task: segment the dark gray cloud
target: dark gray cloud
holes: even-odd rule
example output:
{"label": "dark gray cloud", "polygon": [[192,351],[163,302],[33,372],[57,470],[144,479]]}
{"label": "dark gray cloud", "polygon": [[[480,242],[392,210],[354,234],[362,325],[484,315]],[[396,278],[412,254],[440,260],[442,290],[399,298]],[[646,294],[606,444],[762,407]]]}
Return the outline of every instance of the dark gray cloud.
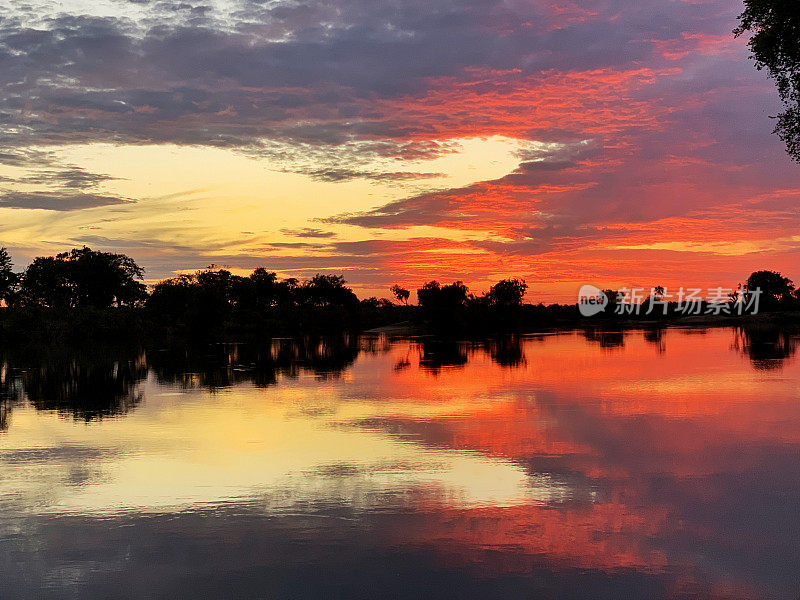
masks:
{"label": "dark gray cloud", "polygon": [[107,195],[84,193],[63,194],[46,192],[32,192],[28,193],[6,192],[0,195],[0,208],[35,209],[40,209],[54,211],[71,211],[96,207],[131,203],[131,200]]}
{"label": "dark gray cloud", "polygon": [[0,165],[15,167],[48,167],[53,163],[54,159],[52,152],[47,152],[34,148],[5,148],[0,153]]}
{"label": "dark gray cloud", "polygon": [[[0,83],[5,92],[0,100],[0,122],[25,129],[1,136],[7,147],[88,141],[169,142],[256,149],[262,139],[339,145],[355,139],[400,138],[424,132],[427,123],[397,118],[369,101],[422,93],[434,78],[457,77],[476,70],[516,70],[523,76],[544,72],[636,67],[646,61],[650,66],[664,63],[653,42],[674,37],[684,31],[720,32],[729,28],[730,12],[723,3],[591,2],[571,20],[543,5],[512,5],[494,0],[472,0],[468,2],[407,0],[390,4],[359,0],[351,2],[240,2],[232,14],[219,14],[219,8],[193,4],[156,3],[154,7],[163,18],[157,26],[122,18],[60,15],[32,25],[20,12],[8,11],[0,26]],[[173,14],[210,14],[205,22],[192,24]]]}
{"label": "dark gray cloud", "polygon": [[296,237],[315,238],[331,238],[337,235],[333,232],[327,231],[317,228],[304,227],[300,229],[294,229],[284,228],[280,230],[283,234]]}
{"label": "dark gray cloud", "polygon": [[47,189],[23,192],[0,190],[0,207],[28,209],[40,209],[58,211],[70,211],[119,204],[126,204],[134,201],[96,192],[95,190],[100,184],[116,178],[103,174],[94,173],[80,167],[69,165],[61,165],[51,154],[34,154],[34,160],[25,166],[37,165],[51,167],[37,170],[30,175],[16,178],[0,178],[0,182],[18,184],[43,186]]}
{"label": "dark gray cloud", "polygon": [[61,170],[53,169],[36,171],[33,175],[18,179],[18,183],[45,185],[51,185],[69,189],[82,189],[93,188],[104,182],[115,179],[116,178],[103,174],[99,174],[90,172],[80,167],[73,166]]}
{"label": "dark gray cloud", "polygon": [[519,151],[518,155],[521,161],[517,171],[521,173],[529,173],[537,171],[556,171],[577,166],[581,161],[598,156],[602,153],[602,144],[596,140],[590,139],[576,142],[540,147],[535,146]]}
{"label": "dark gray cloud", "polygon": [[440,178],[445,177],[445,174],[441,173],[398,171],[381,172],[375,171],[362,171],[351,169],[326,168],[324,169],[314,169],[301,172],[310,176],[314,179],[330,182],[339,182],[348,181],[356,179],[363,179],[376,182],[402,182]]}
{"label": "dark gray cloud", "polygon": [[444,217],[453,215],[459,220],[470,220],[471,214],[454,215],[452,210],[458,203],[457,197],[467,194],[471,188],[463,188],[440,192],[431,192],[397,200],[371,210],[355,213],[346,213],[321,220],[326,223],[353,225],[368,228],[403,228],[419,225],[441,224]]}

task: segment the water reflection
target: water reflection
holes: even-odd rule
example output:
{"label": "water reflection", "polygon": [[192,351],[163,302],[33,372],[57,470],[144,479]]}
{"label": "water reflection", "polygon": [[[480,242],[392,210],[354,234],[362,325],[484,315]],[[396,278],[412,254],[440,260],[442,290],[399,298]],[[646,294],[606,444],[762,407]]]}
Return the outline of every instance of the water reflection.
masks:
{"label": "water reflection", "polygon": [[360,352],[371,353],[379,351],[378,340],[343,336],[330,338],[280,339],[261,346],[235,344],[224,344],[150,350],[95,349],[90,353],[26,353],[20,356],[0,355],[0,430],[6,429],[12,407],[24,396],[35,409],[53,411],[85,421],[124,414],[136,407],[143,398],[140,386],[150,371],[161,384],[177,384],[184,388],[221,389],[244,383],[265,386],[276,384],[280,375],[294,379],[304,372],[314,373],[319,379],[339,377],[353,363]]}
{"label": "water reflection", "polygon": [[645,329],[643,332],[643,339],[655,347],[659,353],[664,353],[666,350],[665,339],[665,329],[660,327],[654,327],[656,328]]}
{"label": "water reflection", "polygon": [[7,431],[9,424],[10,414],[12,407],[21,397],[22,392],[17,380],[12,375],[9,364],[4,355],[0,352],[0,432]]}
{"label": "water reflection", "polygon": [[621,330],[612,330],[588,328],[584,330],[584,336],[587,341],[599,344],[601,348],[609,349],[620,348],[624,346],[625,336],[625,331]]}
{"label": "water reflection", "polygon": [[418,344],[419,356],[419,365],[427,371],[433,373],[438,373],[444,369],[462,367],[468,363],[470,353],[475,349],[471,343],[431,338],[425,338]]}
{"label": "water reflection", "polygon": [[94,360],[86,361],[78,359],[61,362],[52,362],[24,370],[21,375],[22,389],[30,404],[40,410],[54,410],[84,421],[124,414],[136,407],[143,398],[137,385],[146,377],[147,371],[143,355],[138,357],[116,360]]}
{"label": "water reflection", "polygon": [[487,341],[484,345],[484,351],[499,365],[506,367],[519,367],[525,364],[525,356],[521,337],[517,335],[512,335],[493,340]]}
{"label": "water reflection", "polygon": [[777,326],[746,326],[737,330],[737,335],[734,341],[734,347],[745,353],[751,360],[755,368],[767,370],[780,368],[786,359],[790,358],[795,354],[798,344],[798,336]]}
{"label": "water reflection", "polygon": [[160,383],[178,383],[184,387],[222,388],[250,381],[258,386],[267,386],[275,384],[280,376],[296,378],[304,371],[311,371],[320,379],[339,377],[353,363],[360,352],[377,352],[374,341],[360,339],[355,336],[345,335],[340,337],[292,339],[281,339],[262,345],[222,344],[209,347],[152,350],[148,355],[150,366]]}
{"label": "water reflection", "polygon": [[33,355],[27,354],[22,357],[3,356],[0,362],[0,403],[3,407],[3,415],[6,420],[12,407],[24,396],[28,403],[39,410],[50,410],[85,421],[124,414],[135,407],[143,398],[138,386],[148,374],[143,354],[136,352],[119,352],[114,355],[98,353],[82,353],[50,355]]}
{"label": "water reflection", "polygon": [[[662,330],[574,333],[465,342],[430,339],[391,341],[383,337],[269,342],[259,347],[235,345],[110,357],[95,371],[82,359],[52,367],[51,374],[6,356],[0,360],[0,397],[14,412],[0,440],[0,563],[5,573],[1,595],[16,598],[194,597],[351,598],[795,598],[800,575],[800,524],[800,365],[796,357],[797,335],[750,329]],[[124,416],[108,420],[109,406],[126,406],[119,397],[138,399]]]}

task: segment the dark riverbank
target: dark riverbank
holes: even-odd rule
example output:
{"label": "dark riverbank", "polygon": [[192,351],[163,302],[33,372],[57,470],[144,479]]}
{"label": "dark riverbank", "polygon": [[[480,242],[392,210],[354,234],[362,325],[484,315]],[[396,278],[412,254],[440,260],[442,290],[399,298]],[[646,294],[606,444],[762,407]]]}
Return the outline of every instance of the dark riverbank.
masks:
{"label": "dark riverbank", "polygon": [[0,308],[0,345],[21,347],[83,347],[93,345],[165,347],[224,342],[254,342],[277,337],[320,336],[366,333],[402,336],[434,335],[466,339],[573,329],[592,330],[660,329],[668,326],[699,327],[735,326],[792,330],[800,329],[800,310],[781,310],[749,315],[702,315],[684,316],[680,314],[629,316],[613,314],[582,317],[575,305],[523,305],[502,310],[486,307],[444,312],[427,310],[423,307],[373,303],[363,301],[345,310],[296,307],[292,310],[218,314],[207,312],[197,316],[169,321],[145,307],[82,308],[63,311],[42,308],[26,309]]}

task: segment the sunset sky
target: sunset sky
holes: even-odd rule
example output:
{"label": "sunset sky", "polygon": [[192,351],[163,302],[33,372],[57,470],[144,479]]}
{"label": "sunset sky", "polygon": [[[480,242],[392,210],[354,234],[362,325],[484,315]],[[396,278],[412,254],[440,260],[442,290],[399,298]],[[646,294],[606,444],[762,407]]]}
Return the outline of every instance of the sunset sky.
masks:
{"label": "sunset sky", "polygon": [[757,268],[772,268],[800,281],[800,170],[771,131],[780,106],[774,84],[749,61],[746,40],[733,38],[741,1],[597,0],[555,2],[548,0],[218,0],[175,2],[139,0],[6,0],[0,7],[0,244],[8,247],[18,268],[34,257],[82,245],[129,254],[145,267],[148,281],[214,263],[242,273],[259,265],[299,279],[321,272],[342,273],[359,294],[385,296],[395,281],[415,289],[427,279],[463,280],[476,292],[504,276],[522,276],[530,283],[528,302],[570,300],[583,282],[606,286],[734,286]]}

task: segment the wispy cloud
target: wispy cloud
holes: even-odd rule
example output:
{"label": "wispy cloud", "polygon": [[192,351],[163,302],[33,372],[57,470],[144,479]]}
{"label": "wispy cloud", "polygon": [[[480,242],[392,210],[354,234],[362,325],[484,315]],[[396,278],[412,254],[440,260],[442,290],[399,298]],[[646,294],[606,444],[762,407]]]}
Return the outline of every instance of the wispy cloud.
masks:
{"label": "wispy cloud", "polygon": [[133,203],[131,200],[112,196],[84,193],[58,194],[43,192],[25,193],[7,192],[0,195],[0,208],[33,209],[38,209],[50,211],[71,211],[113,205]]}
{"label": "wispy cloud", "polygon": [[295,229],[284,228],[280,230],[283,234],[294,237],[315,238],[323,239],[335,237],[336,233],[329,231],[325,231],[318,228],[303,227],[305,228]]}

